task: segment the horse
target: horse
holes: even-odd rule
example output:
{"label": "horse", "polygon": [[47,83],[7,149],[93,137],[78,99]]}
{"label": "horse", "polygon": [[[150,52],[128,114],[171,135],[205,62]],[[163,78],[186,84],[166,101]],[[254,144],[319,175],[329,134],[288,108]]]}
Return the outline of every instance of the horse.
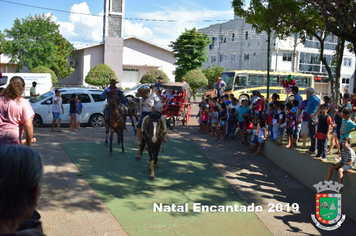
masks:
{"label": "horse", "polygon": [[123,132],[125,124],[125,120],[123,115],[120,112],[118,106],[120,106],[120,101],[116,94],[111,94],[108,99],[108,103],[110,111],[110,117],[109,122],[106,123],[106,136],[105,145],[106,147],[108,143],[108,139],[109,129],[110,131],[110,148],[109,153],[111,157],[112,155],[112,144],[114,133],[114,132],[117,134],[118,138],[118,144],[119,146],[121,142],[122,153],[125,153],[124,149],[123,140]]}
{"label": "horse", "polygon": [[[159,166],[157,164],[158,156],[160,149],[162,141],[162,133],[163,135],[161,124],[160,125],[161,119],[160,121],[161,113],[159,112],[152,112],[146,119],[144,124],[142,124],[142,129],[143,135],[142,144],[139,148],[137,154],[136,160],[140,160],[143,151],[146,144],[149,153],[150,159],[150,166],[149,171],[151,172],[150,176],[151,180],[155,178],[154,168]],[[163,153],[163,148],[162,151]]]}
{"label": "horse", "polygon": [[127,109],[128,107],[127,115],[130,119],[136,136],[137,132],[134,122],[134,117],[136,118],[136,122],[138,122],[138,118],[139,119],[137,114],[138,114],[140,108],[139,105],[139,99],[135,98],[131,99],[133,100],[128,99],[127,101],[128,101]]}

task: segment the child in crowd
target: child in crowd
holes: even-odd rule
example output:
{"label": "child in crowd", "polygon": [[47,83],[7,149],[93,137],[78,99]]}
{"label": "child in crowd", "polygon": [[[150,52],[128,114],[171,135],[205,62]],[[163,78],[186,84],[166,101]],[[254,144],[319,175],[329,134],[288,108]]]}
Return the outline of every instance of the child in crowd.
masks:
{"label": "child in crowd", "polygon": [[252,110],[251,108],[252,112],[252,116],[255,118],[259,117],[260,114],[262,110],[262,101],[258,95],[257,91],[254,91],[252,92],[253,96],[251,98]]}
{"label": "child in crowd", "polygon": [[214,110],[214,108],[213,108],[215,104],[214,105],[213,99],[210,95],[208,98],[208,103],[206,104],[209,104],[209,116],[208,125],[208,129],[211,135],[212,131],[212,114]]}
{"label": "child in crowd", "polygon": [[275,110],[274,105],[275,104],[271,103],[270,102],[267,117],[268,134],[268,138],[273,139],[273,121]]}
{"label": "child in crowd", "polygon": [[201,112],[201,118],[200,118],[202,125],[202,132],[203,134],[208,133],[207,127],[208,127],[209,112],[208,111],[207,105],[204,103],[203,105],[202,103]]}
{"label": "child in crowd", "polygon": [[223,101],[227,106],[231,104],[231,101],[228,94],[225,94],[224,96],[224,100]]}
{"label": "child in crowd", "polygon": [[301,128],[301,122],[296,122],[297,118],[299,115],[299,101],[297,100],[293,100],[292,102],[293,106],[292,111],[294,115],[295,123],[295,127],[293,135],[293,148],[296,147],[299,139],[299,135]]}
{"label": "child in crowd", "polygon": [[299,113],[299,117],[298,115],[297,121],[301,123],[301,129],[300,134],[302,137],[303,142],[302,147],[304,149],[306,149],[306,143],[308,132],[308,120],[309,118],[306,111],[308,103],[308,100],[304,100],[301,105],[300,108]]}
{"label": "child in crowd", "polygon": [[242,144],[247,144],[247,136],[250,130],[253,130],[253,125],[250,121],[248,116],[244,116],[243,118],[243,122],[239,122],[243,124],[243,128],[241,129],[240,129],[242,136],[242,141],[239,142]]}
{"label": "child in crowd", "polygon": [[327,113],[329,114],[330,109],[332,109],[332,107],[331,100],[329,96],[324,96],[323,99],[324,103],[327,107]]}
{"label": "child in crowd", "polygon": [[257,132],[256,136],[258,137],[258,147],[255,153],[253,154],[255,155],[259,154],[262,148],[264,143],[267,136],[267,134],[266,125],[264,120],[261,116],[259,119],[259,121],[257,127]]}
{"label": "child in crowd", "polygon": [[280,112],[279,107],[279,101],[276,101],[273,103],[275,112],[274,111],[273,126],[273,141],[278,141],[278,137],[279,129],[278,131],[279,117]]}
{"label": "child in crowd", "polygon": [[352,119],[355,123],[356,121],[356,94],[353,94],[353,98],[351,102],[352,110],[352,114],[351,121]]}
{"label": "child in crowd", "polygon": [[286,124],[286,131],[287,135],[288,143],[285,147],[291,149],[293,148],[293,138],[295,127],[295,117],[293,112],[292,111],[293,106],[292,103],[287,103],[285,106],[287,112],[285,116]]}
{"label": "child in crowd", "polygon": [[199,127],[198,131],[201,132],[202,132],[203,128],[203,124],[201,122],[202,108],[203,104],[201,101],[199,104],[199,109],[198,113],[196,117],[198,120]]}
{"label": "child in crowd", "polygon": [[218,121],[219,111],[219,107],[215,105],[214,107],[213,105],[213,111],[211,117],[212,115],[212,131],[210,136],[214,137],[215,136],[217,135],[216,131],[218,126]]}
{"label": "child in crowd", "polygon": [[350,119],[351,117],[351,111],[347,109],[345,109],[342,111],[344,119],[342,121],[340,132],[340,140],[342,140],[347,137],[350,138],[351,138],[351,134],[350,133],[356,130],[356,124]]}
{"label": "child in crowd", "polygon": [[238,118],[239,124],[239,130],[244,130],[244,125],[243,120],[244,122],[244,117],[248,117],[249,115],[249,113],[248,100],[242,100],[241,105],[238,112],[239,120]]}
{"label": "child in crowd", "polygon": [[219,119],[219,128],[216,140],[219,140],[220,138],[220,133],[223,132],[223,140],[226,140],[226,132],[227,116],[228,118],[227,111],[226,107],[227,109],[226,103],[222,103],[221,105],[221,109]]}
{"label": "child in crowd", "polygon": [[81,100],[78,100],[77,112],[76,117],[77,122],[76,127],[76,128],[80,128],[81,118],[81,117],[83,106],[81,102]]}
{"label": "child in crowd", "polygon": [[320,157],[325,160],[326,159],[327,151],[327,143],[329,139],[330,135],[330,128],[332,124],[332,120],[330,116],[327,114],[328,110],[328,106],[327,104],[323,104],[322,106],[321,104],[321,113],[318,118],[318,123],[317,132],[315,136],[317,140],[317,155],[313,158],[320,158]]}
{"label": "child in crowd", "polygon": [[282,145],[283,138],[284,132],[286,125],[286,116],[284,108],[285,110],[285,105],[281,103],[279,106],[278,125],[277,127],[278,131],[279,141],[275,144],[278,146]]}
{"label": "child in crowd", "polygon": [[253,123],[253,129],[248,132],[249,133],[251,132],[252,133],[251,138],[251,146],[249,151],[252,153],[255,152],[256,148],[258,144],[257,128],[258,124],[257,123]]}
{"label": "child in crowd", "polygon": [[74,132],[78,131],[75,129],[76,121],[77,107],[78,105],[77,100],[78,102],[78,98],[75,93],[73,93],[69,102],[70,104],[70,127],[70,131]]}
{"label": "child in crowd", "polygon": [[353,149],[351,147],[351,140],[349,137],[345,137],[342,142],[343,147],[341,153],[341,158],[340,162],[329,167],[327,179],[328,182],[331,178],[334,170],[338,171],[339,177],[339,183],[342,183],[343,177],[343,173],[348,170],[353,168],[353,167],[355,163],[355,153]]}
{"label": "child in crowd", "polygon": [[235,108],[231,108],[230,111],[227,122],[227,137],[231,134],[231,138],[234,139],[235,129],[234,130],[235,126],[235,122],[236,118],[235,112]]}

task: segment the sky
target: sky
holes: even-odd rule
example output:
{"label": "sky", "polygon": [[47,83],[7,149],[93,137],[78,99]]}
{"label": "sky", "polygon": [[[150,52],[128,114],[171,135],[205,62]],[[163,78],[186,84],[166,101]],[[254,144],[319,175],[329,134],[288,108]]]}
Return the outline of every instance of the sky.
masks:
{"label": "sky", "polygon": [[[136,36],[164,47],[168,47],[171,41],[175,41],[178,37],[185,29],[200,28],[206,27],[212,24],[217,24],[233,19],[233,10],[231,6],[231,0],[179,0],[175,1],[159,0],[132,0],[130,1],[125,1],[124,24],[124,37],[132,36]],[[100,43],[102,41],[103,13],[104,0],[88,0],[84,1],[72,0],[38,0],[34,1],[22,0],[0,0],[0,31],[11,28],[16,18],[24,18],[30,15],[41,14],[52,15],[54,21],[60,25],[60,33],[67,39],[77,48],[88,45]],[[140,19],[161,20],[159,21],[134,20]],[[85,13],[85,15],[77,14],[75,13]]]}

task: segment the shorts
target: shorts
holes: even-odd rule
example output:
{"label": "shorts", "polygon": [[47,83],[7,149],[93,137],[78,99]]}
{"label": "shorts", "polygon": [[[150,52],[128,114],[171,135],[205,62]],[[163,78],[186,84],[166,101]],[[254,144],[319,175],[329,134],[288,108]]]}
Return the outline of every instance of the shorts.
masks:
{"label": "shorts", "polygon": [[294,137],[296,140],[297,136],[298,134],[299,136],[301,129],[301,124],[296,124],[296,126],[294,132]]}
{"label": "shorts", "polygon": [[53,116],[53,120],[62,119],[62,113],[56,112],[52,112]]}
{"label": "shorts", "polygon": [[207,121],[201,121],[201,124],[207,124],[209,122]]}
{"label": "shorts", "polygon": [[[346,165],[341,167],[337,169],[334,170],[340,170],[338,169],[342,168],[344,173],[346,171],[352,169],[351,165]],[[334,167],[336,164],[333,164]]]}
{"label": "shorts", "polygon": [[216,123],[212,123],[212,128],[217,128],[218,126],[218,124]]}
{"label": "shorts", "polygon": [[239,129],[241,130],[245,129],[244,128],[243,122],[239,122]]}
{"label": "shorts", "polygon": [[[336,129],[337,138],[340,139],[341,123],[339,126],[338,124],[336,128],[335,131]],[[342,143],[341,141],[340,143]]]}
{"label": "shorts", "polygon": [[77,122],[80,122],[81,120],[81,114],[76,114],[77,120]]}
{"label": "shorts", "polygon": [[262,138],[264,137],[258,137],[258,143],[264,143],[266,141]]}
{"label": "shorts", "polygon": [[278,133],[279,136],[283,136],[284,135],[285,127],[281,128],[279,128]]}
{"label": "shorts", "polygon": [[286,134],[289,135],[293,135],[294,133],[294,132],[293,128],[289,127],[291,128],[286,128]]}
{"label": "shorts", "polygon": [[226,126],[227,122],[227,120],[221,120],[219,125],[222,126]]}
{"label": "shorts", "polygon": [[307,135],[308,133],[308,121],[302,121],[300,135]]}
{"label": "shorts", "polygon": [[258,136],[254,135],[254,136],[251,140],[251,144],[253,144],[257,145],[258,143]]}
{"label": "shorts", "polygon": [[77,113],[70,113],[70,116],[75,116],[76,118]]}
{"label": "shorts", "polygon": [[212,123],[212,119],[213,118],[209,117],[208,122],[210,125]]}

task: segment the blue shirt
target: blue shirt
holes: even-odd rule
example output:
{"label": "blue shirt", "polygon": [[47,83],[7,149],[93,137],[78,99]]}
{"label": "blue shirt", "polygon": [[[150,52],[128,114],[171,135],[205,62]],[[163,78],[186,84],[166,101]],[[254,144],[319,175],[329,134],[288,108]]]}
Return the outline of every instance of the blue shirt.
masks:
{"label": "blue shirt", "polygon": [[294,100],[296,100],[300,103],[298,103],[298,109],[300,107],[303,101],[303,99],[299,93],[298,92],[295,96],[294,94]]}
{"label": "blue shirt", "polygon": [[249,112],[249,108],[248,106],[244,107],[241,106],[239,109],[239,122],[243,122],[243,117],[242,115],[250,113]]}
{"label": "blue shirt", "polygon": [[319,103],[320,105],[320,100],[316,95],[312,94],[308,99],[307,112],[308,115],[313,114],[317,111],[318,107]]}
{"label": "blue shirt", "polygon": [[81,115],[83,105],[81,104],[83,103],[79,102],[77,108],[77,114],[79,114],[79,110]]}
{"label": "blue shirt", "polygon": [[119,88],[115,87],[115,89],[111,89],[110,87],[107,87],[103,92],[100,97],[102,99],[108,99],[108,94],[113,93],[117,94],[120,99],[121,103],[123,103],[126,107],[127,105],[127,101],[125,97]]}

